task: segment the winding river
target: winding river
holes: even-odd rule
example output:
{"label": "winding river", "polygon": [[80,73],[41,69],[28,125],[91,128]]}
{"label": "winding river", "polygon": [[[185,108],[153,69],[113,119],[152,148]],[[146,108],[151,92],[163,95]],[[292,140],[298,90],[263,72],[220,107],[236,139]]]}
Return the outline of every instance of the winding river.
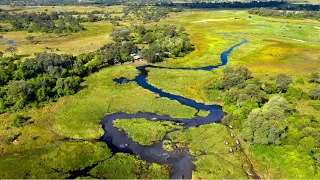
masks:
{"label": "winding river", "polygon": [[140,112],[135,114],[116,113],[105,116],[101,122],[103,128],[105,132],[101,140],[105,141],[111,150],[115,153],[120,152],[129,153],[134,155],[138,155],[141,160],[145,160],[149,163],[166,164],[170,165],[170,179],[177,179],[181,178],[192,179],[192,171],[196,168],[193,163],[194,157],[189,154],[187,149],[183,148],[171,152],[167,151],[162,148],[163,140],[156,143],[151,146],[144,146],[137,143],[130,139],[126,133],[113,126],[113,120],[122,119],[145,118],[149,120],[156,118],[159,121],[171,121],[177,123],[182,123],[185,129],[215,122],[220,123],[223,116],[222,108],[217,105],[206,105],[178,95],[171,94],[149,84],[147,80],[148,72],[146,68],[178,69],[183,70],[198,70],[211,71],[227,64],[229,54],[237,47],[247,43],[247,40],[242,39],[242,42],[233,46],[221,54],[221,64],[214,66],[208,66],[197,68],[172,68],[149,65],[139,66],[135,68],[140,72],[134,79],[129,79],[122,77],[114,80],[118,84],[133,82],[135,82],[141,87],[161,96],[159,97],[164,97],[175,100],[184,105],[200,110],[210,111],[209,115],[205,117],[196,116],[191,119],[181,119],[158,115],[153,113],[144,113]]}

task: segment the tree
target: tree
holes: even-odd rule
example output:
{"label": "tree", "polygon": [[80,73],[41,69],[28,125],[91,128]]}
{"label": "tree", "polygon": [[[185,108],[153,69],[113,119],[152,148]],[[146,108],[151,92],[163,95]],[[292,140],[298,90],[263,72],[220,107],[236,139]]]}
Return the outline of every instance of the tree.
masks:
{"label": "tree", "polygon": [[0,51],[0,56],[1,58],[4,54],[4,53]]}
{"label": "tree", "polygon": [[31,85],[25,81],[23,80],[19,80],[21,81],[10,81],[8,84],[8,89],[6,93],[7,95],[6,99],[6,103],[12,106],[12,110],[17,110],[21,109],[27,104],[30,99],[32,95],[33,90]]}
{"label": "tree", "polygon": [[282,74],[281,74],[277,76],[276,83],[280,89],[280,93],[281,92],[287,91],[289,84],[293,83],[292,82],[292,80],[289,76]]}
{"label": "tree", "polygon": [[320,100],[320,87],[317,87],[313,88],[310,92],[310,98],[316,100]]}
{"label": "tree", "polygon": [[79,87],[81,82],[81,78],[77,76],[72,77],[62,78],[61,78],[57,80],[55,88],[58,94],[58,96],[70,95],[74,94]]}
{"label": "tree", "polygon": [[2,68],[0,70],[0,84],[1,86],[7,83],[9,79],[9,75],[7,73],[6,69]]}
{"label": "tree", "polygon": [[18,50],[16,47],[12,46],[7,48],[6,47],[5,52],[10,53],[13,55],[17,55],[15,54],[19,51]]}
{"label": "tree", "polygon": [[282,139],[285,137],[285,130],[287,126],[286,116],[285,112],[289,109],[288,104],[284,98],[280,96],[276,96],[272,98],[261,108],[256,109],[252,110],[248,117],[243,124],[243,127],[241,132],[243,139],[260,144],[280,144]]}
{"label": "tree", "polygon": [[245,81],[251,78],[251,72],[245,67],[241,66],[235,69],[228,67],[227,68],[223,70],[223,76],[219,84],[219,87],[225,90],[229,90],[231,88],[236,86],[240,88],[243,88],[245,85]]}
{"label": "tree", "polygon": [[311,75],[311,76],[310,82],[314,82],[312,83],[316,84],[320,82],[320,73],[316,72],[313,72]]}
{"label": "tree", "polygon": [[159,62],[163,61],[164,58],[160,47],[156,45],[152,46],[148,48],[144,48],[141,53],[144,59],[146,59],[148,62],[153,63]]}
{"label": "tree", "polygon": [[315,150],[316,145],[317,147],[317,143],[316,141],[313,137],[309,136],[308,137],[304,137],[304,138],[300,140],[298,147],[297,146],[298,151],[302,152],[309,153]]}

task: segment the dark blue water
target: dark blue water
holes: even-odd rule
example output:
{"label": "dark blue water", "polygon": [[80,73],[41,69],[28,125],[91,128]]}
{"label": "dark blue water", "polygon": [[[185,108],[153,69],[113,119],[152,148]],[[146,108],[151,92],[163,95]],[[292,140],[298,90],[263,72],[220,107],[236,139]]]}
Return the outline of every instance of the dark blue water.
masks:
{"label": "dark blue water", "polygon": [[177,179],[183,177],[188,179],[192,178],[192,172],[195,167],[193,163],[194,157],[190,155],[187,151],[177,149],[171,152],[162,149],[162,145],[163,141],[157,142],[150,146],[144,146],[137,143],[130,139],[125,132],[121,131],[113,126],[113,120],[122,119],[145,118],[149,120],[156,118],[159,121],[168,120],[177,123],[182,123],[184,128],[197,127],[201,125],[213,123],[219,123],[223,117],[222,107],[215,105],[206,105],[178,95],[168,93],[149,84],[147,81],[148,72],[145,68],[181,69],[179,70],[198,70],[211,71],[228,63],[228,57],[233,50],[237,47],[248,42],[244,39],[242,42],[233,46],[226,51],[222,52],[220,57],[222,62],[218,65],[195,68],[174,68],[149,65],[139,66],[135,68],[140,72],[134,79],[128,79],[124,77],[121,77],[114,80],[118,85],[131,82],[136,82],[139,86],[163,97],[177,101],[182,104],[196,109],[210,111],[209,115],[205,117],[196,116],[191,119],[183,119],[173,118],[169,116],[163,116],[152,113],[141,112],[134,114],[128,114],[120,112],[105,116],[101,122],[103,128],[105,132],[101,139],[107,143],[111,150],[115,153],[119,152],[130,153],[134,155],[138,155],[141,160],[144,160],[150,163],[167,164],[171,164],[170,173],[170,179]]}

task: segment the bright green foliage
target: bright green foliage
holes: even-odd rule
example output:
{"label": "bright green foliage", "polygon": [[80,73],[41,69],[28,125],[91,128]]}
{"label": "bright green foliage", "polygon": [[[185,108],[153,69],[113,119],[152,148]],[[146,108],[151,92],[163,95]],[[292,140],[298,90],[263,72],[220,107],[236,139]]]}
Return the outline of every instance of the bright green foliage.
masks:
{"label": "bright green foliage", "polygon": [[289,76],[282,74],[281,74],[277,76],[276,83],[278,86],[281,92],[283,92],[287,91],[289,84],[293,83],[292,82],[291,76],[290,78]]}
{"label": "bright green foliage", "polygon": [[242,164],[230,158],[230,159],[226,158],[222,155],[223,156],[217,155],[204,155],[199,158],[195,163],[196,167],[195,172],[194,170],[192,179],[245,179],[247,178],[246,174],[242,171]]}
{"label": "bright green foliage", "polygon": [[301,88],[294,86],[290,85],[288,88],[288,89],[284,96],[289,102],[293,102],[295,100],[308,99],[308,94],[304,92]]}
{"label": "bright green foliage", "polygon": [[313,88],[310,92],[310,98],[316,100],[320,100],[320,87],[317,87]]}
{"label": "bright green foliage", "polygon": [[315,150],[316,145],[317,147],[317,143],[316,141],[313,137],[309,136],[307,137],[303,137],[305,138],[301,139],[297,148],[297,150],[303,152],[310,153]]}
{"label": "bright green foliage", "polygon": [[140,144],[145,145],[151,145],[155,142],[163,139],[167,132],[171,131],[175,129],[181,128],[182,127],[176,125],[172,122],[166,121],[161,122],[157,121],[152,122],[145,119],[120,119],[122,120],[118,120],[114,121],[114,125],[120,129],[125,131],[128,135],[132,139]]}
{"label": "bright green foliage", "polygon": [[200,110],[197,114],[198,116],[205,117],[209,115],[210,113],[210,111],[208,111]]}
{"label": "bright green foliage", "polygon": [[19,127],[17,128],[22,127],[32,118],[23,115],[21,114],[16,114],[14,115],[13,115],[11,119],[12,123],[12,125],[15,127]]}
{"label": "bright green foliage", "polygon": [[[243,157],[237,152],[233,153],[229,153],[229,147],[235,146],[234,139],[231,138],[228,131],[226,127],[220,124],[211,124],[205,125],[198,127],[193,127],[188,129],[184,131],[176,131],[168,134],[168,136],[172,142],[176,142],[179,147],[188,147],[193,155],[196,155],[197,159],[195,163],[196,167],[195,171],[193,173],[193,178],[197,179],[226,178],[246,178],[245,174],[242,168],[242,166],[245,160],[241,158]],[[224,141],[229,142],[229,145],[225,145]]]}
{"label": "bright green foliage", "polygon": [[78,169],[82,169],[95,163],[106,159],[110,157],[111,153],[106,144],[104,143],[93,143],[85,142],[81,143],[73,142],[68,142],[64,144],[47,154],[42,156],[41,159],[46,162],[46,166],[59,171],[64,172],[73,171]]}
{"label": "bright green foliage", "polygon": [[89,172],[95,177],[106,179],[167,179],[169,175],[168,169],[166,166],[162,166],[155,164],[148,165],[146,162],[139,160],[135,157],[128,154],[118,153],[111,158],[99,164],[93,169]]}
{"label": "bright green foliage", "polygon": [[307,154],[297,151],[295,146],[275,146],[259,145],[255,145],[250,148],[251,151],[256,158],[259,163],[255,165],[257,169],[260,173],[266,174],[264,178],[276,179],[280,178],[293,179],[316,179],[320,178],[320,174],[315,171],[315,163],[313,158]]}
{"label": "bright green foliage", "polygon": [[219,87],[225,90],[228,90],[233,87],[238,87],[240,88],[245,86],[245,81],[250,78],[251,78],[251,72],[245,67],[241,66],[235,69],[234,69],[230,67],[225,68],[223,71],[224,74],[220,82]]}
{"label": "bright green foliage", "polygon": [[115,84],[112,79],[123,76],[126,77],[131,78],[135,77],[137,72],[133,66],[116,66],[114,67],[106,68],[88,77],[85,82],[86,88],[73,96],[71,101],[66,104],[56,112],[55,116],[56,120],[54,125],[59,134],[75,138],[95,139],[100,137],[103,133],[103,131],[99,124],[100,119],[109,113],[119,112],[134,113],[141,111],[148,112],[155,112],[160,115],[170,115],[171,117],[182,118],[191,118],[198,112],[194,109],[183,105],[175,101],[172,101],[166,98],[159,98],[151,92],[140,87],[135,83],[131,83],[120,85]]}
{"label": "bright green foliage", "polygon": [[174,142],[179,142],[178,146],[185,146],[189,147],[192,153],[192,154],[211,153],[224,153],[228,152],[228,147],[224,145],[224,140],[226,140],[230,142],[232,141],[228,134],[226,127],[222,125],[218,124],[207,124],[209,125],[204,125],[196,128],[194,127],[188,129],[184,131],[176,131],[168,134],[169,139],[170,139]]}
{"label": "bright green foliage", "polygon": [[264,105],[261,109],[254,109],[249,115],[246,121],[244,122],[242,132],[242,136],[245,140],[252,141],[259,144],[280,144],[282,139],[285,137],[285,131],[287,124],[285,113],[289,109],[288,104],[284,98],[280,96],[275,96],[269,100],[269,102]]}
{"label": "bright green foliage", "polygon": [[310,82],[313,82],[315,84],[320,82],[320,73],[316,72],[315,72],[311,74],[311,77]]}
{"label": "bright green foliage", "polygon": [[12,178],[17,179],[22,178],[39,179],[47,179],[51,178],[56,179],[65,178],[69,176],[71,171],[79,170],[92,165],[98,162],[106,159],[110,157],[111,153],[107,147],[104,143],[75,142],[69,142],[58,145],[58,147],[53,147],[53,149],[45,149],[27,152],[21,155],[6,157],[0,157],[0,176],[3,178]]}
{"label": "bright green foliage", "polygon": [[264,91],[269,94],[274,94],[280,92],[280,89],[275,83],[271,82],[266,82],[264,86]]}

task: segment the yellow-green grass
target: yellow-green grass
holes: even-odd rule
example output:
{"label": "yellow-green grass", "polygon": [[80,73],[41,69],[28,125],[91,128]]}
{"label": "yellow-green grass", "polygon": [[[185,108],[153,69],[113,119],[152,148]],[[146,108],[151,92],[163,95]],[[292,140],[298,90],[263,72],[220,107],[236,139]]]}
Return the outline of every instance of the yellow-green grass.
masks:
{"label": "yellow-green grass", "polygon": [[136,142],[137,142],[142,145],[151,145],[155,142],[162,140],[167,133],[168,132],[177,129],[181,128],[181,126],[176,125],[172,122],[168,121],[160,121],[162,122],[156,121],[152,122],[145,119],[121,119],[114,121],[114,126],[126,132],[130,138]]}
{"label": "yellow-green grass", "polygon": [[[247,65],[254,73],[263,75],[266,73],[278,73],[284,70],[290,75],[305,75],[311,72],[319,69],[320,30],[314,27],[320,25],[318,21],[309,20],[305,21],[297,20],[287,20],[268,18],[250,15],[244,11],[211,11],[195,10],[183,12],[177,15],[173,15],[168,19],[163,20],[162,22],[176,24],[185,27],[190,36],[192,42],[195,46],[196,50],[183,58],[168,61],[161,64],[169,66],[182,66],[186,67],[190,66],[194,67],[205,66],[213,63],[218,64],[220,60],[220,53],[226,50],[233,45],[241,41],[241,38],[245,38],[250,42],[238,48],[229,56],[229,65]],[[240,38],[232,38],[223,36],[223,33],[232,36]],[[307,42],[300,42],[296,40],[303,40]],[[303,64],[303,69],[300,68]]]}
{"label": "yellow-green grass", "polygon": [[[183,58],[167,60],[160,65],[176,67],[198,67],[220,63],[220,53],[237,43],[241,42],[241,39],[225,36],[221,33],[248,39],[248,43],[237,48],[229,57],[229,65],[233,66],[244,65],[254,72],[254,75],[266,80],[280,73],[285,73],[295,78],[302,77],[307,80],[312,72],[319,71],[319,53],[320,47],[318,42],[311,42],[319,39],[320,31],[313,26],[320,26],[318,22],[309,20],[285,20],[268,18],[256,16],[252,16],[251,20],[247,19],[249,15],[244,11],[217,11],[191,10],[177,14],[171,14],[169,19],[162,20],[161,23],[168,23],[185,27],[196,50]],[[156,95],[132,83],[117,86],[111,79],[122,76],[132,78],[138,74],[133,65],[117,66],[105,69],[88,77],[83,84],[84,89],[75,95],[59,99],[59,101],[39,109],[26,110],[24,113],[32,117],[33,123],[17,129],[10,126],[10,114],[0,115],[0,142],[5,142],[6,138],[11,135],[19,132],[23,134],[11,145],[0,143],[0,152],[3,157],[11,157],[15,154],[28,156],[27,151],[34,155],[46,148],[50,149],[53,145],[66,137],[82,139],[98,139],[103,133],[99,123],[100,119],[107,114],[120,111],[130,113],[135,113],[141,111],[149,112],[176,117],[190,118],[197,113],[195,109],[183,106],[177,102],[164,98],[160,98]],[[233,178],[237,176],[242,178],[243,172],[239,168],[241,163],[228,153],[228,147],[223,144],[223,140],[228,138],[227,133],[223,126],[214,124],[191,129],[185,132],[176,133],[171,140],[179,142],[181,146],[187,145],[193,154],[207,153],[207,157],[198,157],[196,163],[197,167],[194,177],[201,178],[219,178],[215,165],[224,171],[230,173],[224,177]],[[218,81],[222,68],[213,72],[193,71],[181,71],[158,69],[152,69],[149,74],[148,80],[152,84],[168,92],[181,95],[197,101],[210,104],[218,102],[219,94],[214,95],[206,95],[203,88],[210,83]],[[88,31],[54,39],[48,35],[43,41],[48,43],[40,48],[31,46],[24,42],[18,42],[19,54],[31,54],[42,51],[45,46],[62,49],[59,53],[66,53],[78,54],[94,50],[102,45],[94,42],[104,42],[110,39],[103,39],[111,32],[112,26],[103,22],[86,24]],[[316,114],[319,118],[317,111],[308,106],[306,101],[301,101],[298,107],[299,112]],[[24,40],[27,35],[20,32],[11,32],[4,35],[5,38],[17,36],[17,40]],[[280,37],[285,35],[291,38],[302,39],[308,42],[301,42]],[[313,87],[308,83],[300,86],[307,91]],[[24,158],[16,155],[14,161],[18,162]],[[228,160],[236,161],[229,166],[225,165]],[[286,25],[287,29],[282,29],[281,25]],[[2,52],[5,46],[0,45]],[[97,30],[89,30],[94,26]],[[265,25],[267,28],[256,27]],[[241,19],[233,19],[237,16]],[[220,157],[226,157],[223,161]],[[131,24],[126,21],[125,25]]]}
{"label": "yellow-green grass", "polygon": [[[198,127],[194,127],[183,131],[176,131],[168,134],[171,141],[178,143],[178,147],[188,147],[193,155],[196,155],[197,158],[195,162],[196,168],[193,174],[193,179],[218,179],[222,178],[225,179],[246,178],[246,175],[243,169],[242,165],[244,164],[245,160],[241,153],[238,150],[233,153],[229,153],[229,147],[235,147],[234,139],[231,138],[225,126],[218,124],[210,124]],[[226,146],[224,141],[230,142]]]}
{"label": "yellow-green grass", "polygon": [[136,157],[128,154],[118,153],[106,161],[100,163],[93,169],[90,172],[93,176],[102,179],[168,179],[169,175],[168,166],[155,164],[148,164],[145,162],[140,160]]}
{"label": "yellow-green grass", "polygon": [[71,175],[70,173],[71,171],[80,170],[99,162],[109,158],[112,154],[105,144],[101,142],[96,143],[86,142],[55,142],[55,144],[48,144],[47,146],[37,150],[26,151],[20,154],[16,153],[10,156],[0,156],[0,176],[5,179],[29,178],[32,179],[55,179],[66,178]]}
{"label": "yellow-green grass", "polygon": [[318,0],[291,0],[289,1],[295,4],[320,4],[320,1]]}
{"label": "yellow-green grass", "polygon": [[99,121],[105,114],[117,112],[135,113],[140,111],[147,112],[153,112],[162,115],[169,115],[173,117],[190,118],[196,114],[196,110],[187,106],[182,105],[176,101],[172,101],[166,98],[160,98],[155,94],[138,86],[136,83],[130,83],[122,85],[118,85],[112,81],[113,79],[122,76],[132,78],[137,74],[137,72],[134,65],[130,66],[117,66],[104,69],[99,72],[88,77],[83,85],[87,87],[74,96],[71,101],[58,110],[56,114],[56,124],[55,128],[59,134],[76,138],[98,138],[101,134],[101,129],[99,126]]}
{"label": "yellow-green grass", "polygon": [[313,158],[309,154],[303,153],[297,151],[296,147],[292,146],[274,146],[260,145],[256,145],[252,147],[251,146],[250,151],[254,157],[253,160],[254,165],[261,174],[263,179],[280,179],[278,178],[287,179],[320,179],[320,174],[315,168]]}
{"label": "yellow-green grass", "polygon": [[[320,22],[312,20],[295,20],[268,18],[248,14],[246,11],[222,10],[224,11],[208,10],[192,10],[177,14],[171,14],[169,19],[162,20],[162,23],[169,23],[185,27],[190,36],[192,42],[195,46],[196,50],[185,57],[176,59],[169,59],[159,65],[174,67],[199,67],[216,64],[220,64],[220,54],[235,44],[241,42],[241,38],[247,39],[248,43],[236,48],[229,56],[228,66],[236,66],[243,65],[247,67],[252,71],[254,76],[260,78],[265,81],[282,73],[291,76],[295,79],[303,77],[307,82],[312,72],[320,72],[320,30],[314,26],[320,26]],[[208,103],[217,102],[216,98],[210,101],[204,97],[203,89],[210,82],[217,82],[220,76],[215,76],[205,72],[181,71],[174,70],[152,69],[148,78],[150,83],[169,92],[193,99],[199,102],[204,102]],[[312,88],[306,83],[302,88],[308,92]],[[215,97],[221,97],[221,94],[213,92]],[[221,70],[213,70],[219,74]],[[314,112],[311,108],[309,112]],[[303,39],[305,42],[298,41]],[[208,97],[212,97],[211,93]]]}
{"label": "yellow-green grass", "polygon": [[[4,38],[14,40],[17,48],[18,48],[18,54],[22,55],[31,56],[35,53],[47,51],[48,52],[52,52],[60,54],[72,54],[76,55],[84,53],[94,52],[95,51],[111,40],[110,34],[112,30],[112,26],[110,22],[101,21],[103,22],[86,23],[82,23],[87,30],[81,32],[59,37],[60,36],[55,34],[39,33],[29,33],[25,31],[13,32],[8,32],[3,35]],[[40,44],[33,44],[27,41],[26,42],[26,37],[31,35],[35,36],[36,40],[40,40]],[[0,51],[4,52],[7,47],[12,46],[8,44],[2,44],[0,47]],[[46,50],[46,47],[51,48]],[[53,51],[49,50],[53,48]],[[58,51],[55,49],[59,49]]]}
{"label": "yellow-green grass", "polygon": [[156,87],[163,89],[167,92],[174,94],[180,95],[187,98],[192,99],[198,102],[208,104],[221,104],[223,100],[222,96],[221,96],[223,92],[214,89],[210,89],[213,83],[216,83],[222,74],[220,71],[209,72],[207,71],[197,71],[175,70],[171,70],[152,68],[149,73],[148,79],[149,83]]}

